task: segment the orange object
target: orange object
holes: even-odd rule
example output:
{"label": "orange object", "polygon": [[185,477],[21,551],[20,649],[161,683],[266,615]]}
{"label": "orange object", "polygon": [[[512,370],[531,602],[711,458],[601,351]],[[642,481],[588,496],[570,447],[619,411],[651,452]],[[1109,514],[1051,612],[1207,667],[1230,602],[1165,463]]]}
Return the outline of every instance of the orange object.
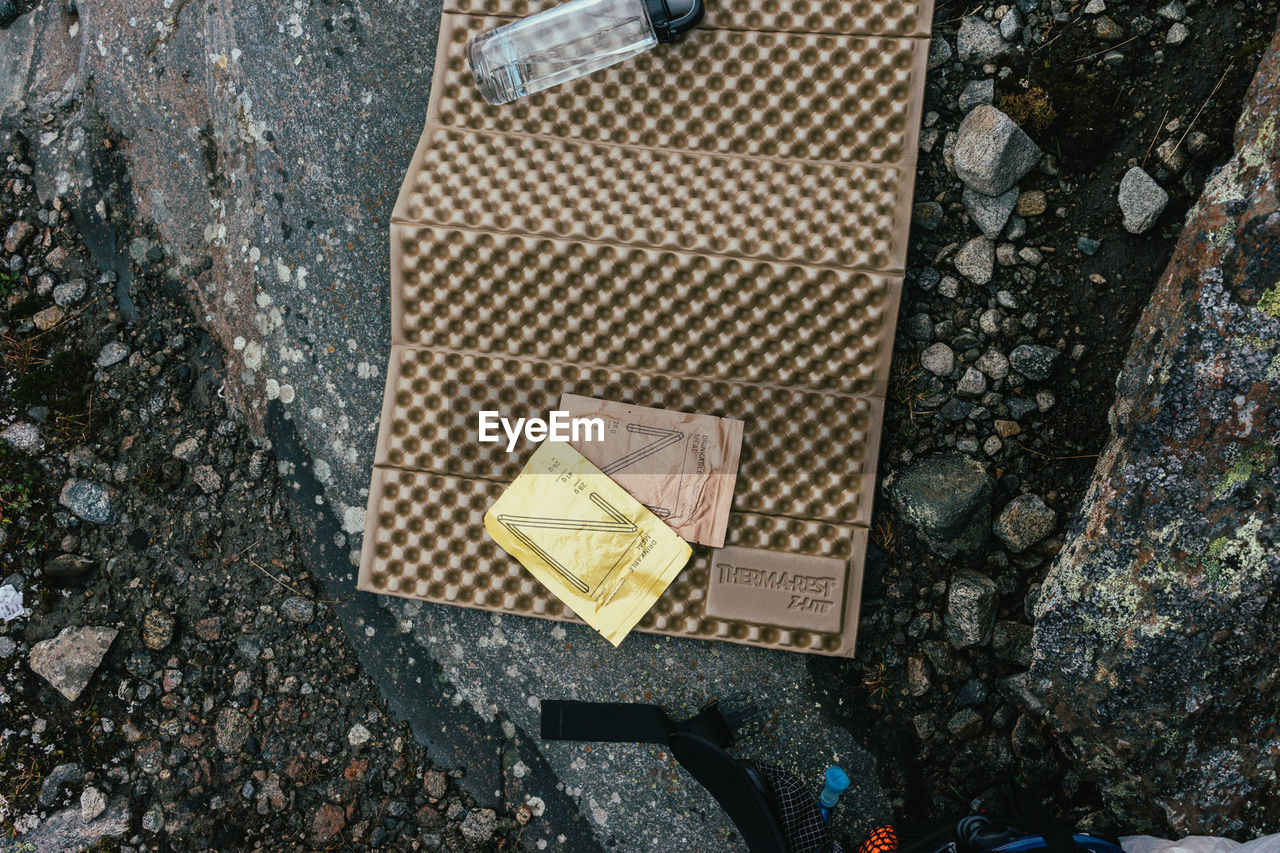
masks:
{"label": "orange object", "polygon": [[872,829],[857,849],[857,853],[890,853],[899,849],[898,837],[892,825],[886,824]]}

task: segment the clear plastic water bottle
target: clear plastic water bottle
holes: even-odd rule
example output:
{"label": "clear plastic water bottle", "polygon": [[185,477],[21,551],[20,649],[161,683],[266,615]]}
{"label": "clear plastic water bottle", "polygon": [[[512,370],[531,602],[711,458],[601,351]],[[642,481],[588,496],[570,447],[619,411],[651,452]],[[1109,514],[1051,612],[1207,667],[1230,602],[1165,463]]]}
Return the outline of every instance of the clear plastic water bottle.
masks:
{"label": "clear plastic water bottle", "polygon": [[704,14],[703,0],[574,0],[475,36],[468,45],[468,61],[482,96],[491,104],[503,104],[612,65],[650,49],[660,42],[670,42],[696,25]]}

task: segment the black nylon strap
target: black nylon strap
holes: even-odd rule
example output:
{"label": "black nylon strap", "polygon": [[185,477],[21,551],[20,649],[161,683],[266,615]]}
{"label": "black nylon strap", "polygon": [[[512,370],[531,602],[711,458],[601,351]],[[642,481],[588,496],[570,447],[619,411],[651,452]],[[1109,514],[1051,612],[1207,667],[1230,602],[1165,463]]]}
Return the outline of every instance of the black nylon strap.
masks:
{"label": "black nylon strap", "polygon": [[541,737],[548,740],[623,742],[669,744],[672,722],[663,709],[655,705],[627,703],[595,703],[570,700],[543,700],[541,704]]}

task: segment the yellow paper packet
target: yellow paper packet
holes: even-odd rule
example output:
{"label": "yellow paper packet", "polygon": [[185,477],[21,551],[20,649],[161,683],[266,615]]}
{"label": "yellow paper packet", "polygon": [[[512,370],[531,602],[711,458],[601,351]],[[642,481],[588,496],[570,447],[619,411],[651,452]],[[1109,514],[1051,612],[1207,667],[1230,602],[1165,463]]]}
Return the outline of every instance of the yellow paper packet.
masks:
{"label": "yellow paper packet", "polygon": [[484,516],[487,533],[577,615],[617,647],[688,562],[692,548],[660,520],[566,442],[543,441],[525,467]]}

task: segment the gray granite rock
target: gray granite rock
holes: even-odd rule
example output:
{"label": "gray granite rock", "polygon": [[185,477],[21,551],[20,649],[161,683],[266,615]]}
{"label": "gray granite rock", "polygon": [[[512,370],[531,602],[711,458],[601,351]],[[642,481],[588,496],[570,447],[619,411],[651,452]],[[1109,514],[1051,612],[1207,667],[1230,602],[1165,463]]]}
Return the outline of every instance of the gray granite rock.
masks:
{"label": "gray granite rock", "polygon": [[953,260],[956,271],[975,284],[984,285],[991,281],[995,259],[995,244],[985,237],[977,237],[964,244],[957,252]]}
{"label": "gray granite rock", "polygon": [[989,240],[994,240],[999,237],[1015,207],[1020,193],[1015,186],[999,196],[988,196],[966,187],[962,194],[962,201],[971,219]]}
{"label": "gray granite rock", "polygon": [[997,196],[1008,191],[1041,160],[1041,151],[1025,132],[1004,113],[992,106],[981,105],[974,108],[960,124],[953,156],[956,172],[965,185],[975,191],[986,195]]}
{"label": "gray granite rock", "polygon": [[982,64],[993,60],[1003,55],[1008,49],[1008,45],[1001,37],[996,28],[982,18],[975,16],[966,16],[961,20],[956,39],[956,48],[959,59],[963,62],[971,64]]}
{"label": "gray granite rock", "polygon": [[1127,171],[1121,181],[1118,196],[1118,203],[1122,211],[1124,228],[1131,233],[1140,234],[1150,230],[1166,207],[1169,199],[1167,192],[1143,169],[1135,166]]}

